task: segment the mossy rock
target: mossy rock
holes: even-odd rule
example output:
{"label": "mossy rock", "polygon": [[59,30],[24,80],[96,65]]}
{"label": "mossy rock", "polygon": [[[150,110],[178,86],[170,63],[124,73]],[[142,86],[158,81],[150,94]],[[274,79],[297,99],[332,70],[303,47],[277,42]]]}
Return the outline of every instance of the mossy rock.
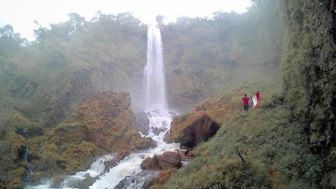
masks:
{"label": "mossy rock", "polygon": [[89,131],[87,127],[79,124],[70,122],[71,123],[64,123],[55,129],[55,144],[60,145],[62,145],[67,144],[65,145],[72,144],[80,144],[82,140],[83,141],[87,140],[89,133]]}
{"label": "mossy rock", "polygon": [[100,155],[104,153],[104,151],[97,147],[93,144],[89,142],[83,142],[78,145],[72,144],[69,145],[59,157],[60,158],[56,161],[58,162],[58,166],[63,169],[69,174],[73,174],[78,171],[87,169],[92,162],[95,157]]}
{"label": "mossy rock", "polygon": [[22,189],[22,183],[20,178],[18,177],[16,177],[16,178],[12,180],[12,181],[8,183],[7,188],[10,189]]}

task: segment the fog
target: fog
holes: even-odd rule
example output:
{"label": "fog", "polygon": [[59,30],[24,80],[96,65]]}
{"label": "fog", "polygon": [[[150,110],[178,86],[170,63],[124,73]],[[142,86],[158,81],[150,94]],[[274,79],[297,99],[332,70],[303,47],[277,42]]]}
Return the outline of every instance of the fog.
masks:
{"label": "fog", "polygon": [[168,1],[162,0],[144,0],[140,1],[128,0],[100,0],[96,1],[86,0],[74,0],[70,1],[64,0],[33,0],[29,1],[11,0],[2,0],[0,3],[0,26],[4,26],[5,24],[9,24],[13,26],[16,32],[22,33],[20,35],[31,40],[34,38],[33,33],[33,29],[37,28],[39,24],[44,27],[48,27],[52,22],[53,24],[66,21],[68,17],[67,15],[72,12],[77,13],[89,20],[93,18],[96,14],[99,11],[106,14],[116,14],[124,12],[129,12],[142,21],[146,23],[154,16],[159,14],[164,16],[167,21],[173,21],[178,17],[184,16],[193,17],[200,17],[209,16],[213,13],[211,12],[220,11],[228,12],[233,11],[240,13],[245,12],[251,3],[250,0],[238,0],[234,1],[226,0],[209,0],[211,1],[201,0],[196,1],[186,0],[181,1],[175,0]]}

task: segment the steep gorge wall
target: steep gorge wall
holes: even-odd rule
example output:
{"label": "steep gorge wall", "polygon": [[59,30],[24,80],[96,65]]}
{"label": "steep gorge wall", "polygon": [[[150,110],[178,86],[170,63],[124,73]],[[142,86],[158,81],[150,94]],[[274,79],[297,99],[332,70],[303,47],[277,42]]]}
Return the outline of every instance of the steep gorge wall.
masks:
{"label": "steep gorge wall", "polygon": [[312,151],[325,159],[325,166],[324,168],[327,172],[336,168],[333,164],[336,160],[335,154],[336,134],[336,42],[336,2],[332,0],[306,1],[308,0],[288,0],[286,13],[287,17],[287,26],[282,63],[284,94],[291,109],[290,121],[297,120],[304,126],[308,139],[307,139]]}

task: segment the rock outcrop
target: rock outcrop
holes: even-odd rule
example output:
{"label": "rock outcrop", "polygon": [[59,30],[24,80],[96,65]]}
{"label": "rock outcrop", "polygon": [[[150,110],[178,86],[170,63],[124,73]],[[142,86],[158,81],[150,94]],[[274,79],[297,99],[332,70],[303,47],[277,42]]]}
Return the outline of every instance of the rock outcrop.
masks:
{"label": "rock outcrop", "polygon": [[179,153],[175,152],[171,152],[167,151],[169,152],[165,152],[161,155],[155,155],[151,158],[146,158],[141,164],[141,168],[147,170],[166,170],[170,168],[180,168],[182,164],[181,163],[182,158],[181,157]]}
{"label": "rock outcrop", "polygon": [[93,96],[84,101],[75,108],[73,118],[69,121],[65,122],[55,129],[55,144],[58,146],[63,146],[65,149],[69,144],[78,145],[85,141],[108,153],[115,152],[119,154],[127,154],[132,150],[148,148],[149,147],[154,146],[154,142],[149,138],[142,137],[135,129],[135,118],[130,109],[130,105],[131,99],[128,93],[120,92],[122,93],[104,93]]}
{"label": "rock outcrop", "polygon": [[207,140],[211,137],[216,134],[217,131],[221,126],[213,120],[207,115],[202,111],[200,112],[196,112],[192,114],[175,117],[172,122],[172,123],[169,135],[166,136],[165,139],[168,142],[174,142],[181,143],[181,145],[188,148],[192,148],[199,144],[199,143],[203,142]]}
{"label": "rock outcrop", "polygon": [[[94,158],[100,155],[113,152],[117,154],[116,161],[121,159],[127,155],[133,150],[142,149],[156,145],[152,139],[143,137],[138,133],[135,127],[135,117],[130,109],[131,98],[129,94],[124,92],[115,93],[111,92],[107,92],[94,95],[87,98],[73,108],[71,116],[56,127],[51,129],[38,130],[29,129],[34,127],[28,127],[29,137],[25,137],[21,127],[11,133],[11,150],[14,154],[17,165],[24,165],[23,153],[26,145],[28,146],[29,150],[28,158],[31,163],[30,167],[35,171],[31,178],[33,183],[46,176],[53,176],[53,174],[73,174],[78,171],[87,169]],[[16,177],[20,178],[27,170],[23,166],[18,166],[18,173]],[[17,184],[13,181],[12,185],[22,185],[20,179]],[[39,131],[37,134],[31,135],[32,131]]]}

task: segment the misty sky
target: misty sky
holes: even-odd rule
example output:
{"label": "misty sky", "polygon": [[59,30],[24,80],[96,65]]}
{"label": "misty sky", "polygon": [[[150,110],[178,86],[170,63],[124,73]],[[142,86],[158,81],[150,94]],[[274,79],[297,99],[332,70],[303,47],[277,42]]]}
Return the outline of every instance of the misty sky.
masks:
{"label": "misty sky", "polygon": [[57,23],[67,20],[67,14],[74,11],[89,20],[99,11],[106,14],[116,14],[122,12],[130,12],[136,17],[145,22],[154,15],[161,14],[171,21],[180,16],[197,17],[210,16],[212,12],[218,11],[222,11],[226,12],[235,11],[240,13],[245,11],[251,4],[250,0],[0,0],[0,26],[7,24],[13,25],[15,31],[21,33],[21,36],[31,39],[33,39],[33,29],[37,27],[34,20],[43,26],[47,26],[51,23]]}

